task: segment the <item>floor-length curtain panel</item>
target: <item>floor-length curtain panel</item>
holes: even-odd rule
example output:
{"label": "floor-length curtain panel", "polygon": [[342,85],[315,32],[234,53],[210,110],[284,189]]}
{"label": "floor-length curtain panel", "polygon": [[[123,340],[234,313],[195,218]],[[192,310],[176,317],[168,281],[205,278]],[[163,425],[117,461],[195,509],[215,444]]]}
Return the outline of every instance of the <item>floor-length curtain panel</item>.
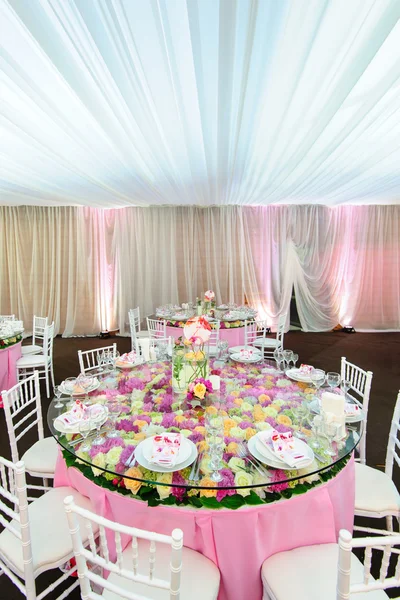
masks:
{"label": "floor-length curtain panel", "polygon": [[0,297],[0,314],[13,312],[23,321],[28,332],[31,328],[33,315],[47,316],[55,321],[56,331],[66,336],[100,333],[101,325],[101,315],[99,309],[99,287],[97,282],[98,262],[96,258],[98,253],[98,243],[93,239],[97,236],[98,226],[89,209],[66,207],[51,208],[47,207],[0,207],[0,278],[2,282]]}
{"label": "floor-length curtain panel", "polygon": [[341,261],[344,266],[344,286],[340,309],[340,322],[345,325],[352,325],[358,330],[372,331],[381,330],[400,330],[400,206],[387,206],[349,206],[337,208],[338,220],[345,233]]}

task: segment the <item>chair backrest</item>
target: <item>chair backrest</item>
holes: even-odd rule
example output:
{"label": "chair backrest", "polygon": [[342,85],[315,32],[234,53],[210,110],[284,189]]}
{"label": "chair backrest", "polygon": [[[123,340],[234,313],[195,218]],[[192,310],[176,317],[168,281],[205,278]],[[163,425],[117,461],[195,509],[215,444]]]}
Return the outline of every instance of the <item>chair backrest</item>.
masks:
{"label": "chair backrest", "polygon": [[45,329],[48,325],[48,317],[39,317],[35,315],[33,319],[33,335],[32,344],[35,345],[38,340],[43,342],[45,335]]}
{"label": "chair backrest", "polygon": [[147,317],[147,326],[150,339],[151,338],[166,338],[166,320],[158,319],[151,319]]}
{"label": "chair backrest", "polygon": [[44,438],[40,391],[38,371],[35,371],[31,376],[19,382],[9,390],[1,392],[4,408],[10,444],[12,459],[14,463],[19,460],[18,443],[21,438],[31,429],[37,425],[38,437],[40,439]]}
{"label": "chair backrest", "polygon": [[257,323],[253,320],[246,320],[245,323],[245,328],[244,345],[247,346],[252,344],[257,336]]}
{"label": "chair backrest", "polygon": [[345,357],[341,357],[341,380],[350,382],[350,387],[347,395],[364,411],[365,415],[363,434],[358,447],[360,456],[360,460],[364,465],[366,462],[366,447],[367,421],[369,401],[373,373],[370,371],[366,371],[347,361]]}
{"label": "chair backrest", "polygon": [[137,333],[140,332],[141,328],[140,309],[141,308],[138,307],[128,310],[129,322],[132,327],[132,323],[133,324]]}
{"label": "chair backrest", "polygon": [[277,347],[283,350],[283,345],[285,329],[287,318],[287,313],[280,315],[279,320],[278,318],[278,323],[276,335]]}
{"label": "chair backrest", "polygon": [[[102,570],[110,571],[129,581],[144,584],[150,587],[168,590],[170,600],[180,600],[180,584],[182,565],[183,532],[179,529],[174,529],[170,536],[155,533],[127,526],[111,521],[78,506],[74,503],[73,496],[68,496],[64,501],[70,531],[77,565],[82,597],[88,600],[94,600],[102,598],[91,590],[90,581],[112,592],[120,598],[126,598],[132,600],[141,600],[145,597],[114,583],[110,583],[108,579],[88,568],[88,564],[100,566]],[[169,580],[155,577],[156,555],[156,543],[171,545],[170,576]],[[125,567],[123,563],[121,538],[124,534],[131,538],[132,570]],[[139,571],[139,555],[143,550],[143,541],[149,541],[147,574]],[[89,536],[89,547],[84,548],[77,518],[77,514],[84,519]],[[94,538],[92,523],[98,524],[100,532],[99,539],[100,552],[98,552]],[[108,544],[110,539],[114,538],[116,557],[114,562],[110,558],[110,552]]]}
{"label": "chair backrest", "polygon": [[54,334],[54,330],[55,326],[53,321],[51,325],[47,325],[44,329],[43,350],[43,354],[48,361],[52,360],[53,354]]}
{"label": "chair backrest", "polygon": [[[384,536],[360,538],[353,539],[350,533],[346,530],[339,531],[339,552],[337,586],[337,600],[347,600],[351,597],[358,598],[358,593],[367,592],[371,592],[374,590],[396,587],[400,585],[400,565],[398,561],[398,557],[400,550],[393,547],[400,544],[400,534],[392,534]],[[365,548],[364,561],[364,573],[363,582],[351,584],[351,561],[353,548]],[[381,559],[381,566],[378,580],[373,578],[371,574],[372,550],[383,551]],[[394,577],[388,577],[388,569],[390,560],[392,555],[395,555],[397,563]]]}
{"label": "chair backrest", "polygon": [[12,321],[15,320],[15,316],[14,314],[12,315],[0,315],[0,322],[8,321]]}
{"label": "chair backrest", "polygon": [[392,479],[394,462],[400,467],[400,442],[399,438],[400,424],[400,391],[399,391],[396,402],[391,423],[391,426],[389,434],[385,465],[385,473]]}
{"label": "chair backrest", "polygon": [[209,346],[212,347],[216,347],[218,344],[220,333],[220,320],[216,320],[212,322],[212,327],[210,336],[209,341]]}
{"label": "chair backrest", "polygon": [[[36,598],[35,580],[33,567],[31,537],[29,521],[27,490],[24,463],[20,461],[14,464],[0,456],[0,473],[1,477],[0,494],[0,522],[2,526],[10,531],[13,536],[17,539],[23,559],[25,586],[0,559],[0,567],[27,598]],[[13,525],[17,524],[17,528]]]}
{"label": "chair backrest", "polygon": [[131,350],[134,351],[138,354],[140,353],[138,342],[136,323],[136,320],[133,311],[136,309],[132,309],[128,311],[130,329],[131,339]]}
{"label": "chair backrest", "polygon": [[78,357],[80,369],[80,372],[84,374],[99,369],[100,366],[109,365],[113,364],[116,358],[117,348],[117,344],[115,343],[109,346],[88,350],[84,351],[78,350]]}

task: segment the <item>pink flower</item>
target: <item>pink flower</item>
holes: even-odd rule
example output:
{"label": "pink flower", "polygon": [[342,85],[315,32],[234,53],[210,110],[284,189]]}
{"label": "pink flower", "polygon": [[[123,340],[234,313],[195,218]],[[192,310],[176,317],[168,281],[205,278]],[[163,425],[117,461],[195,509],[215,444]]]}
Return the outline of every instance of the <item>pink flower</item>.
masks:
{"label": "pink flower", "polygon": [[171,491],[172,493],[178,501],[182,501],[184,496],[186,492],[186,488],[184,487],[174,487],[174,483],[176,485],[185,485],[186,481],[179,472],[174,472],[173,474],[172,483],[172,487]]}
{"label": "pink flower", "polygon": [[286,479],[286,476],[287,478],[285,471],[278,469],[274,469],[276,470],[271,470],[271,480],[277,482],[273,485],[268,486],[267,490],[269,489],[273,491],[274,492],[278,492],[278,493],[288,488],[288,483],[282,481]]}
{"label": "pink flower", "polygon": [[[221,469],[220,474],[222,475],[222,479],[217,486],[235,486],[234,476],[231,470],[226,468],[225,469]],[[237,491],[234,489],[218,489],[216,498],[219,502],[225,497],[229,495],[234,495]]]}

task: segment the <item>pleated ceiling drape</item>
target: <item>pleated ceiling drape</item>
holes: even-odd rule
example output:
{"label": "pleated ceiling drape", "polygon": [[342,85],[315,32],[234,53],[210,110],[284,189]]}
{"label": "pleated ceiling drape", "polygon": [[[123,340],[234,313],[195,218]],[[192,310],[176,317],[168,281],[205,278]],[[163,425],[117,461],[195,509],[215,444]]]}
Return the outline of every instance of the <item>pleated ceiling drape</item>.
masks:
{"label": "pleated ceiling drape", "polygon": [[358,330],[400,330],[400,206],[345,206],[339,207],[278,205],[263,207],[135,207],[116,210],[69,207],[0,207],[0,314],[16,313],[29,330],[33,315],[46,315],[55,320],[57,332],[65,336],[95,334],[106,329],[127,333],[127,313],[129,308],[140,306],[143,317],[153,313],[157,305],[192,300],[209,288],[215,289],[218,302],[250,302],[274,327],[280,313],[289,310],[292,292],[294,288],[301,325],[304,331],[326,331],[338,324],[351,324]]}

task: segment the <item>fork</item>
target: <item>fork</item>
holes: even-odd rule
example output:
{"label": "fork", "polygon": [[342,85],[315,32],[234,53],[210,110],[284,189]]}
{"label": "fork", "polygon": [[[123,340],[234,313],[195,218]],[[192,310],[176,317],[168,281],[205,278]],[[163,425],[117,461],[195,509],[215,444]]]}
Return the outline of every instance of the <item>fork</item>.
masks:
{"label": "fork", "polygon": [[268,475],[266,471],[261,467],[259,463],[250,453],[248,449],[243,443],[239,443],[238,446],[237,453],[240,458],[247,459],[250,464],[256,469],[258,473],[265,477],[269,476]]}
{"label": "fork", "polygon": [[194,462],[188,478],[188,481],[198,481],[199,479],[199,473],[201,461],[203,457],[204,453],[199,453],[197,456],[196,460]]}

